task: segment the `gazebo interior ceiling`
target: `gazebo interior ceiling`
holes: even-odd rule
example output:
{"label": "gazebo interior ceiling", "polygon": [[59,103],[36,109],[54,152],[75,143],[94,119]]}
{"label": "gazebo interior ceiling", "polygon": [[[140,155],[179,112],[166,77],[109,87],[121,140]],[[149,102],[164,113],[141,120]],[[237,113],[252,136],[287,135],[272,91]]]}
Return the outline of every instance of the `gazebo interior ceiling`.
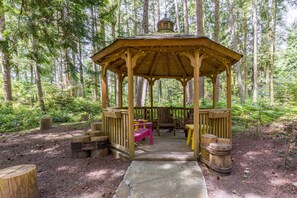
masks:
{"label": "gazebo interior ceiling", "polygon": [[142,36],[118,39],[108,46],[97,53],[92,57],[93,61],[101,65],[108,63],[107,69],[117,73],[127,74],[127,69],[125,60],[121,57],[125,54],[126,49],[130,48],[133,56],[140,52],[144,55],[137,59],[135,68],[134,69],[134,75],[146,77],[165,78],[184,78],[193,77],[193,67],[189,59],[184,53],[193,53],[197,48],[201,52],[206,55],[202,62],[200,69],[200,76],[209,76],[216,73],[220,73],[226,70],[226,64],[231,65],[239,61],[242,55],[235,52],[205,37],[199,37],[179,34],[178,38],[176,34],[161,34],[163,35],[146,36]]}

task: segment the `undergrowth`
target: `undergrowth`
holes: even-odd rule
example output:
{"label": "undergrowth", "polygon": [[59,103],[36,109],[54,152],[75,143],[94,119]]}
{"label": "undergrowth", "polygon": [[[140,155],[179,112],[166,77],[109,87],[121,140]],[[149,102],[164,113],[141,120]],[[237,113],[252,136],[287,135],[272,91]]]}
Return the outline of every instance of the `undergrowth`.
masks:
{"label": "undergrowth", "polygon": [[49,98],[46,101],[46,112],[41,111],[40,107],[37,105],[32,105],[24,103],[18,101],[8,102],[4,102],[0,103],[0,132],[10,132],[24,130],[38,127],[40,118],[47,117],[51,117],[54,124],[55,123],[62,123],[82,121],[91,120],[97,120],[101,118],[101,107],[98,101],[93,101],[89,99],[79,98],[74,98],[66,96],[60,94]]}

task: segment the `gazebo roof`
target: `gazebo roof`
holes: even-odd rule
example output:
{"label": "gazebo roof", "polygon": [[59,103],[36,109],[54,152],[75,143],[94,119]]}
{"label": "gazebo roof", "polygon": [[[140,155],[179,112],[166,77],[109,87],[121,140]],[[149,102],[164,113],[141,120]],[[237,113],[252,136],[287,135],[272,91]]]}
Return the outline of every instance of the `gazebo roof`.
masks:
{"label": "gazebo roof", "polygon": [[194,35],[171,33],[164,34],[151,34],[117,39],[111,44],[92,56],[92,60],[96,63],[103,65],[104,64],[108,64],[107,69],[117,73],[127,74],[127,69],[125,61],[122,57],[127,51],[125,50],[129,48],[133,55],[140,53],[144,54],[137,60],[133,75],[146,77],[165,78],[178,78],[176,79],[193,77],[193,68],[190,61],[185,54],[188,53],[192,53],[197,49],[207,56],[207,58],[203,59],[201,68],[200,69],[200,76],[209,76],[213,74],[222,72],[226,70],[226,66],[228,67],[239,61],[242,55],[219,44],[206,37],[199,37]]}

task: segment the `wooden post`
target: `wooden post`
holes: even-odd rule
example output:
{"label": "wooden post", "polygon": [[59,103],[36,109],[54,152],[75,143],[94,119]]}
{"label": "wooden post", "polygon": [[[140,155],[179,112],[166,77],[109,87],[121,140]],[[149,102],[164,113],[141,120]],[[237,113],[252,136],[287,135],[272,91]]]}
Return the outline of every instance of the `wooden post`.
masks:
{"label": "wooden post", "polygon": [[130,159],[133,160],[134,158],[135,153],[133,152],[135,151],[134,144],[134,93],[133,72],[133,68],[135,67],[137,59],[141,56],[145,55],[145,53],[138,53],[134,56],[132,58],[132,54],[130,49],[128,48],[126,52],[126,55],[123,55],[122,58],[125,59],[127,68],[128,70],[128,139],[129,151]]}
{"label": "wooden post", "polygon": [[215,74],[212,76],[213,90],[213,109],[216,109],[217,107],[217,74]]}
{"label": "wooden post", "polygon": [[230,65],[227,65],[226,75],[227,77],[227,107],[230,111],[230,115],[228,119],[228,133],[227,138],[232,139],[232,129],[231,112],[231,101],[232,103],[231,98],[231,72]]}
{"label": "wooden post", "polygon": [[186,56],[190,59],[191,63],[191,64],[194,68],[194,138],[193,136],[194,142],[194,158],[197,159],[198,159],[200,148],[199,147],[200,138],[201,134],[199,134],[199,90],[199,86],[200,70],[201,64],[204,57],[197,48],[194,52],[194,54],[189,53],[185,53]]}
{"label": "wooden post", "polygon": [[150,118],[151,116],[151,122],[153,122],[153,90],[154,80],[150,79],[149,81],[150,89],[150,103],[151,113]]}
{"label": "wooden post", "polygon": [[201,63],[200,52],[197,50],[195,50],[194,55],[195,60],[194,67],[194,158],[197,159],[199,155],[199,93],[200,69]]}
{"label": "wooden post", "polygon": [[108,64],[104,64],[106,65],[102,66],[102,86],[101,84],[102,92],[102,108],[106,108],[107,104],[106,106],[107,102],[107,85],[106,87],[107,83],[106,68]]}
{"label": "wooden post", "polygon": [[186,124],[186,84],[188,83],[184,83],[182,84],[183,88],[183,108],[184,114],[183,112],[184,120],[184,127]]}
{"label": "wooden post", "polygon": [[134,90],[133,85],[134,87],[133,78],[133,74],[132,55],[130,50],[128,47],[127,52],[126,64],[128,69],[128,122],[129,122],[128,126],[129,136],[128,134],[129,144],[129,151],[130,159],[133,159],[134,157],[134,115]]}
{"label": "wooden post", "polygon": [[231,109],[231,71],[229,67],[228,66],[229,70],[226,70],[227,78],[227,108],[230,109]]}
{"label": "wooden post", "polygon": [[121,108],[123,107],[122,100],[122,85],[124,77],[124,75],[119,73],[118,76],[118,107]]}

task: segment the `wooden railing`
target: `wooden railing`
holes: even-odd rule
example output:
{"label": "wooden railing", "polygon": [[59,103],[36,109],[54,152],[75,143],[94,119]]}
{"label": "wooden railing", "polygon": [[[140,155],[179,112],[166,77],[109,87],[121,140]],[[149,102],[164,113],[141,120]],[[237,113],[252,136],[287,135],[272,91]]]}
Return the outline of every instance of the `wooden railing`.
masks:
{"label": "wooden railing", "polygon": [[[128,113],[127,109],[110,109],[104,109],[102,123],[103,121],[103,130],[109,138],[112,147],[129,154],[128,129]],[[220,138],[232,138],[231,127],[231,113],[229,109],[199,109],[199,138],[201,135],[206,133],[213,134]],[[193,108],[186,108],[184,112],[184,108],[169,107],[173,116],[177,120],[178,128],[184,128],[184,125],[188,123],[193,123]],[[150,120],[151,114],[151,107],[134,107],[134,119],[145,119]],[[166,107],[153,107],[153,120],[158,118],[157,111],[158,108],[168,108]]]}
{"label": "wooden railing", "polygon": [[103,130],[108,137],[112,147],[124,152],[128,154],[129,153],[128,130],[128,111],[124,109],[104,109],[103,112],[102,126]]}
{"label": "wooden railing", "polygon": [[[201,127],[199,130],[199,134],[209,133],[217,136],[220,138],[232,138],[231,131],[231,113],[229,109],[200,109],[199,114],[200,114],[199,119],[199,123]],[[185,124],[193,122],[194,108],[184,108],[186,109],[179,107],[153,107],[153,119],[151,119],[151,107],[134,107],[134,117],[140,119],[147,119],[151,121],[157,119],[158,117],[157,113],[159,108],[169,108],[174,119],[176,119],[177,124],[177,128],[184,129]],[[208,126],[207,131],[204,127]],[[211,117],[208,116],[211,111]]]}

